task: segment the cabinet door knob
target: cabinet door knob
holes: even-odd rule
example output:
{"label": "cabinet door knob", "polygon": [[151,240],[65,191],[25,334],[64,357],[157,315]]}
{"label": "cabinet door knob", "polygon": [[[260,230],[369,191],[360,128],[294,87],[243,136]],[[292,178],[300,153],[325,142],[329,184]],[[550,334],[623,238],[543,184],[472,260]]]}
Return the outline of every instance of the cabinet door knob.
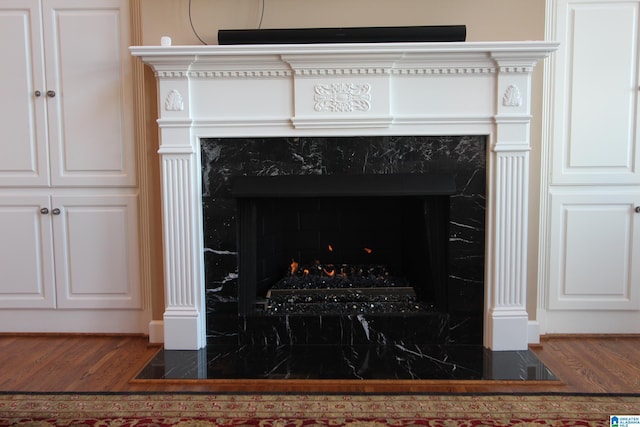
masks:
{"label": "cabinet door knob", "polygon": [[49,209],[45,207],[43,208],[41,208],[40,211],[41,214],[45,215],[49,213]]}
{"label": "cabinet door knob", "polygon": [[40,90],[36,90],[34,93],[35,97],[40,97],[42,94]]}
{"label": "cabinet door knob", "polygon": [[56,92],[52,90],[48,90],[47,92],[47,96],[51,98],[55,97],[56,96]]}
{"label": "cabinet door knob", "polygon": [[636,206],[635,208],[635,212],[638,213],[640,213],[640,206]]}
{"label": "cabinet door knob", "polygon": [[52,210],[52,214],[55,215],[60,215],[61,211],[59,208],[55,208]]}

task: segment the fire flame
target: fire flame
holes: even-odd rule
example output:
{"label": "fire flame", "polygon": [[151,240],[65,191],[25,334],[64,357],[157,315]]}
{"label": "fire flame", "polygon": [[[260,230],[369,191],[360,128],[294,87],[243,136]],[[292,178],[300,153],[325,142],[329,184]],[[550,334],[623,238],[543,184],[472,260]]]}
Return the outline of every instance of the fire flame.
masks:
{"label": "fire flame", "polygon": [[[313,273],[316,274],[320,273],[330,277],[335,277],[337,273],[340,276],[346,277],[348,275],[344,268],[341,268],[338,273],[335,268],[331,269],[323,268],[319,260],[315,260],[314,263],[315,263],[314,272],[317,268],[317,273]],[[293,275],[299,274],[299,263],[292,258],[290,266],[290,273],[293,277]],[[368,254],[373,254],[373,249],[368,247],[364,247],[363,250]],[[310,275],[310,270],[305,267],[302,271],[303,275],[307,276]],[[327,246],[328,251],[333,252],[335,248],[329,243]]]}
{"label": "fire flame", "polygon": [[323,271],[326,275],[330,277],[334,277],[335,275],[335,269],[328,271],[327,269],[323,269]]}

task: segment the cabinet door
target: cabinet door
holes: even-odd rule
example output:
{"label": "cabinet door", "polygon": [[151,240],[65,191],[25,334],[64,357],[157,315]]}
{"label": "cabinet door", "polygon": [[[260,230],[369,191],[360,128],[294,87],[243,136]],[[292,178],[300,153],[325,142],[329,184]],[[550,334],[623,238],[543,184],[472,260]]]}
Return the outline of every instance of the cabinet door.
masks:
{"label": "cabinet door", "polygon": [[[53,308],[55,304],[52,234],[50,217],[48,213],[49,201],[49,196],[0,196],[0,308]],[[40,209],[47,209],[44,214]]]}
{"label": "cabinet door", "polygon": [[[640,214],[635,212],[635,207],[640,204],[640,191],[606,189],[572,191],[553,191],[551,198],[552,211],[549,255],[550,265],[550,281],[548,309],[553,310],[640,310]],[[611,315],[608,320],[610,332],[625,330],[627,325],[616,325],[616,315]]]}
{"label": "cabinet door", "polygon": [[129,32],[128,7],[125,0],[48,0],[43,3],[43,25],[45,45],[47,95],[51,164],[51,178],[53,186],[132,186],[136,183],[133,132],[131,57],[128,52]]}
{"label": "cabinet door", "polygon": [[562,43],[555,55],[552,132],[552,185],[564,184],[599,185],[640,184],[640,150],[638,130],[638,50],[640,4],[638,0],[609,1],[605,0],[558,0],[556,8],[556,26],[554,38]]}
{"label": "cabinet door", "polygon": [[[3,0],[0,4],[0,26],[3,35],[0,39],[0,54],[3,59],[0,83],[0,93],[2,97],[0,104],[0,127],[2,131],[0,142],[0,186],[20,186],[47,185],[49,179],[47,150],[45,110],[46,103],[44,94],[45,90],[39,0]],[[40,91],[40,97],[35,94]]]}
{"label": "cabinet door", "polygon": [[140,308],[140,293],[138,263],[138,247],[136,223],[137,219],[137,197],[133,195],[107,195],[103,196],[52,196],[52,217],[55,240],[56,281],[58,308],[123,308]]}

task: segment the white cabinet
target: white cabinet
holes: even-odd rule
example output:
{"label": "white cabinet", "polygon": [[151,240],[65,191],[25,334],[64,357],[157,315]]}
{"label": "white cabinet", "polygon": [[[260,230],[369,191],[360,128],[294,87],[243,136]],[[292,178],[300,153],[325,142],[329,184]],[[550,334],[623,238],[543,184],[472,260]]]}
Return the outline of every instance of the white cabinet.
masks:
{"label": "white cabinet", "polygon": [[[0,298],[0,330],[38,331],[141,332],[141,323],[132,313],[141,309],[137,212],[138,197],[133,120],[132,66],[129,52],[129,8],[127,0],[0,0],[0,53],[3,58],[1,86],[0,125],[4,132],[0,140]],[[26,313],[29,321],[19,321]]]}
{"label": "white cabinet", "polygon": [[138,287],[138,253],[136,233],[137,211],[137,197],[133,195],[113,195],[93,196],[67,195],[59,196],[36,195],[32,196],[0,196],[0,231],[3,237],[0,243],[0,268],[3,286],[0,290],[0,308],[140,308],[140,293]]}
{"label": "white cabinet", "polygon": [[548,37],[560,41],[561,45],[547,68],[550,83],[547,97],[549,128],[548,141],[543,152],[543,164],[548,172],[542,179],[542,197],[539,290],[539,317],[543,319],[542,330],[548,333],[619,333],[640,332],[640,197],[640,147],[638,131],[639,51],[640,0],[558,0],[550,2]]}
{"label": "white cabinet", "polygon": [[4,100],[0,105],[0,122],[4,131],[0,148],[0,186],[132,186],[136,184],[134,146],[132,142],[131,60],[128,54],[128,23],[126,2],[119,0],[1,0],[0,5],[0,51],[4,59],[0,91]]}

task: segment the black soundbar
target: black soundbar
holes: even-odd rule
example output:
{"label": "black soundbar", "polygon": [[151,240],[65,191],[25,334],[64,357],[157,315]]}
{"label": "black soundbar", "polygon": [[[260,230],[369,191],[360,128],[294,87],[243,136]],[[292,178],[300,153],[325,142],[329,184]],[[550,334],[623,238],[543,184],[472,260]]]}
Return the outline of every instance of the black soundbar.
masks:
{"label": "black soundbar", "polygon": [[302,28],[280,29],[234,29],[218,31],[218,44],[223,45],[250,44],[299,44],[322,43],[374,43],[397,42],[461,42],[466,40],[466,25],[444,25],[442,26],[414,26],[392,27],[361,27],[339,28]]}

